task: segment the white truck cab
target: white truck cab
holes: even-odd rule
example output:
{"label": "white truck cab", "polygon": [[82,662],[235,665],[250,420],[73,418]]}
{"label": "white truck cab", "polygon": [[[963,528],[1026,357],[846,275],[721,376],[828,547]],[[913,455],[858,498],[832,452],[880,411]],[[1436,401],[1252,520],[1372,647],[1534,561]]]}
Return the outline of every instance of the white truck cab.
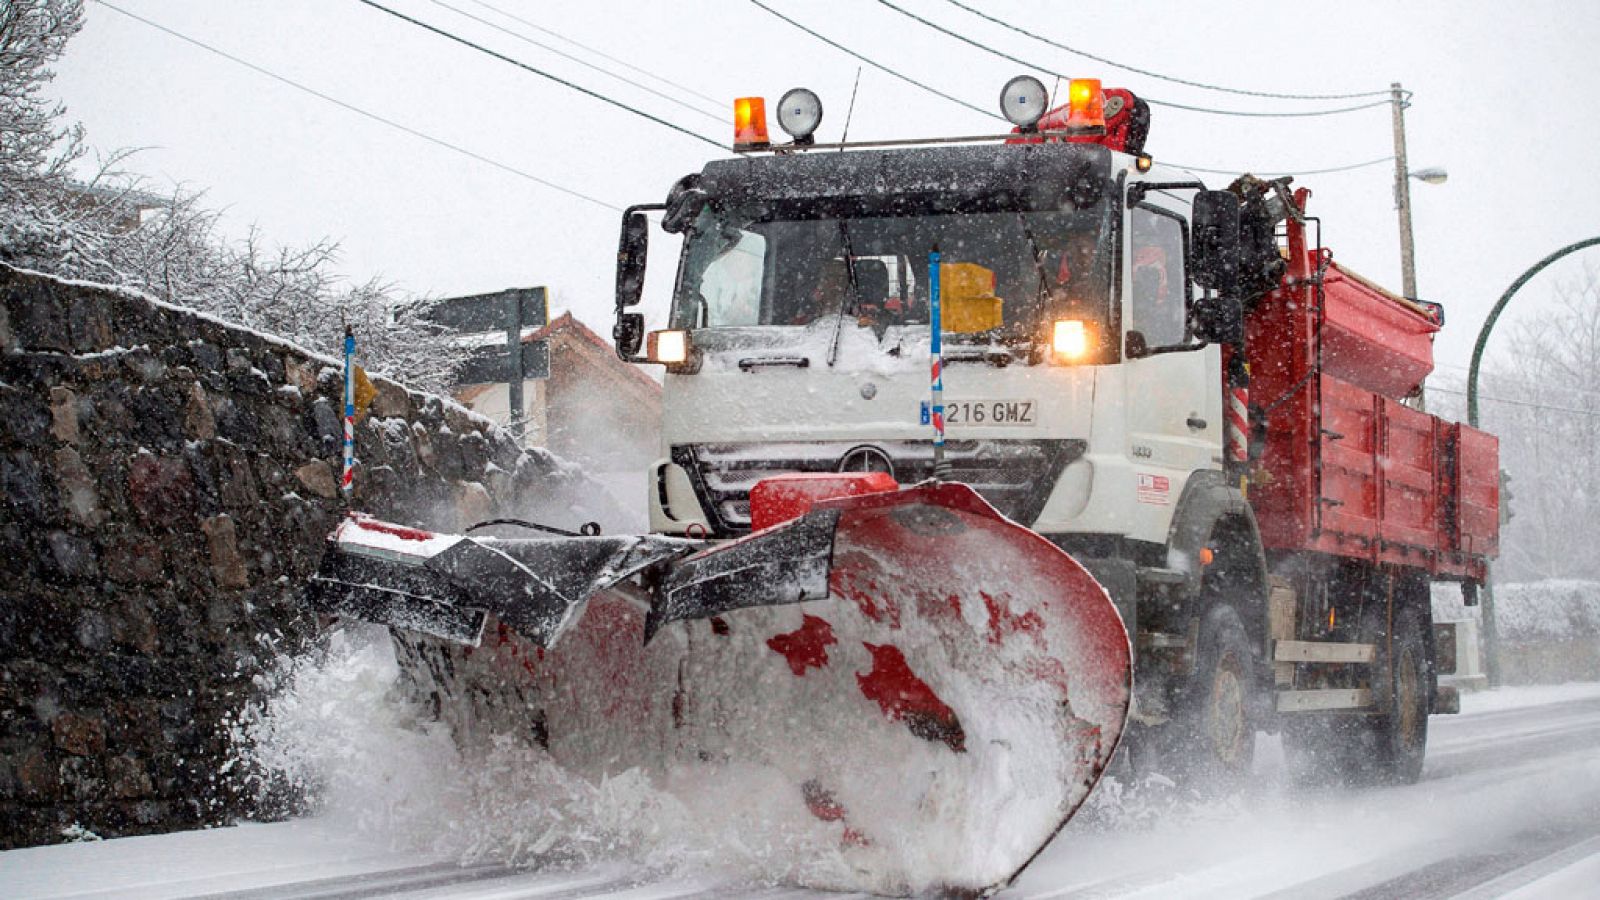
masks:
{"label": "white truck cab", "polygon": [[681,184],[674,199],[696,209],[669,212],[667,221],[686,233],[668,333],[682,348],[682,361],[669,364],[664,385],[662,458],[654,467],[649,501],[653,532],[733,536],[749,530],[748,489],[760,480],[784,472],[882,470],[909,484],[933,474],[930,411],[929,254],[938,249],[944,314],[944,401],[950,478],[971,484],[1002,512],[1045,535],[1104,535],[1165,544],[1177,500],[1191,472],[1222,467],[1221,351],[1194,338],[1188,313],[1200,290],[1187,271],[1192,177],[1141,165],[1140,158],[1089,144],[1045,143],[897,149],[759,157],[714,162]]}

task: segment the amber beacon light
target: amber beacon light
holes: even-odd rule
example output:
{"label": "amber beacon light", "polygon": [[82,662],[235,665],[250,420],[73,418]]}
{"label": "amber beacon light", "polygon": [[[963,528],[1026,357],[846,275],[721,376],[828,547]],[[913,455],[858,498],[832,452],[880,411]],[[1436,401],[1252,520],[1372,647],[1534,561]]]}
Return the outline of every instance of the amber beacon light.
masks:
{"label": "amber beacon light", "polygon": [[1099,79],[1073,79],[1069,85],[1069,105],[1068,132],[1080,134],[1104,134],[1106,126],[1104,107],[1104,93]]}
{"label": "amber beacon light", "polygon": [[733,150],[744,151],[758,149],[769,146],[765,105],[764,97],[742,97],[734,100],[735,136]]}

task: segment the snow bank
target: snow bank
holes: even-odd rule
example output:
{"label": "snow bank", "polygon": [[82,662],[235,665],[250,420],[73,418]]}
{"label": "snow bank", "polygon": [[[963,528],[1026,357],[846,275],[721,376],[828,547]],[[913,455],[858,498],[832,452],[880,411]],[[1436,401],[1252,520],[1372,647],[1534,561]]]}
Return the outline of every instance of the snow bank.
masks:
{"label": "snow bank", "polygon": [[[1496,620],[1502,639],[1515,642],[1561,640],[1600,635],[1600,582],[1576,580],[1554,579],[1536,582],[1495,585]],[[1482,620],[1482,606],[1466,607],[1461,603],[1459,589],[1452,584],[1437,584],[1433,592],[1434,621]]]}

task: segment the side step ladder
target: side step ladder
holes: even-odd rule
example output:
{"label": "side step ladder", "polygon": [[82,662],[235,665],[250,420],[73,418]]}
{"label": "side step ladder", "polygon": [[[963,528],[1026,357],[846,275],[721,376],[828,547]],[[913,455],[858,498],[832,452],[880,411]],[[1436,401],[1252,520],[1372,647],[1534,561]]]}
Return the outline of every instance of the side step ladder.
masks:
{"label": "side step ladder", "polygon": [[[1377,659],[1375,644],[1282,640],[1275,640],[1273,654],[1275,679],[1278,684],[1293,684],[1293,665],[1300,663],[1371,664]],[[1372,691],[1366,688],[1340,689],[1278,690],[1276,698],[1276,709],[1280,712],[1306,712],[1372,708]],[[1457,714],[1460,709],[1459,693],[1454,686],[1438,686],[1431,706],[1435,714]]]}

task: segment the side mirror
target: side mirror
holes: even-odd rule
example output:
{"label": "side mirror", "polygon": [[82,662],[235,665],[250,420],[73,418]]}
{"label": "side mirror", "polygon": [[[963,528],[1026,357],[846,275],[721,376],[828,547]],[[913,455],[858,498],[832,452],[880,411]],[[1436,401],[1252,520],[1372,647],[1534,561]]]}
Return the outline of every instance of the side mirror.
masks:
{"label": "side mirror", "polygon": [[1197,194],[1193,205],[1191,271],[1194,282],[1208,291],[1207,296],[1195,302],[1192,311],[1195,335],[1204,341],[1237,345],[1243,338],[1243,309],[1239,292],[1239,269],[1241,254],[1241,205],[1238,197],[1229,191],[1202,191]]}
{"label": "side mirror", "polygon": [[625,212],[617,259],[616,299],[618,310],[640,303],[642,294],[648,249],[648,237],[649,221],[644,212],[630,210]]}
{"label": "side mirror", "polygon": [[1193,280],[1200,287],[1231,295],[1236,289],[1240,254],[1241,206],[1237,196],[1227,191],[1202,191],[1196,196],[1193,207],[1191,269]]}
{"label": "side mirror", "polygon": [[636,361],[645,337],[645,322],[643,314],[622,312],[619,308],[617,320],[613,329],[613,336],[618,356],[625,361]]}
{"label": "side mirror", "polygon": [[1129,330],[1125,336],[1124,357],[1128,359],[1138,359],[1151,355],[1147,340],[1142,332],[1137,330]]}

